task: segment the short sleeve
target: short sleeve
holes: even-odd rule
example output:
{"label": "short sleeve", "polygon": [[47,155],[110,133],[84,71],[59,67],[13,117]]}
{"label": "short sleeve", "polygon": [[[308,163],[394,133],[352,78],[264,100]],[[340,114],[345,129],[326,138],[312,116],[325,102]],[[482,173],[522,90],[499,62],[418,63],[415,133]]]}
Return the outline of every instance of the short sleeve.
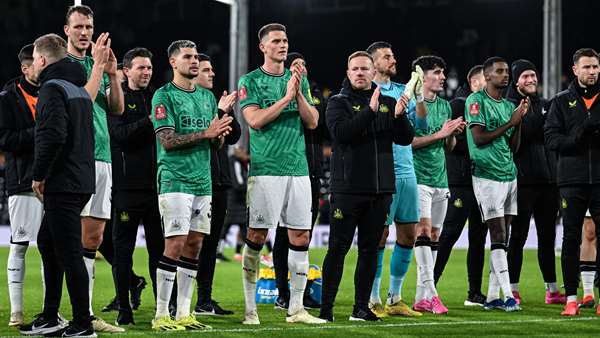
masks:
{"label": "short sleeve", "polygon": [[479,96],[472,94],[467,99],[465,103],[465,120],[469,128],[473,125],[477,125],[486,126],[486,122],[484,114],[482,112],[482,107],[483,103]]}
{"label": "short sleeve", "polygon": [[108,92],[108,91],[110,88],[110,80],[109,76],[105,73],[103,73],[102,79],[105,90]]}
{"label": "short sleeve", "polygon": [[175,129],[175,124],[174,113],[170,101],[166,95],[161,91],[157,91],[154,95],[152,99],[152,122],[154,127],[155,133],[157,133],[162,130],[169,129]]}
{"label": "short sleeve", "polygon": [[243,109],[248,106],[260,106],[258,93],[252,80],[247,77],[248,76],[244,76],[239,79],[238,85],[238,94],[240,109]]}

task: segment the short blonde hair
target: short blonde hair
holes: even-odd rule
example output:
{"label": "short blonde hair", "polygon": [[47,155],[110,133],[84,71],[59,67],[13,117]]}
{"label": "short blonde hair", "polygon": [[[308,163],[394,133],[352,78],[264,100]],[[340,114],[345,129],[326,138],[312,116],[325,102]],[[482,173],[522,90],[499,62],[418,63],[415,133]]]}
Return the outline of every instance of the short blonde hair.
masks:
{"label": "short blonde hair", "polygon": [[372,57],[368,52],[364,51],[355,51],[349,56],[347,61],[348,63],[349,64],[352,59],[359,57],[366,57],[372,61],[370,62],[373,62],[373,58]]}
{"label": "short blonde hair", "polygon": [[52,61],[57,61],[67,56],[67,42],[62,38],[56,34],[51,33],[42,36],[38,38],[34,41],[34,48],[38,53],[43,55]]}

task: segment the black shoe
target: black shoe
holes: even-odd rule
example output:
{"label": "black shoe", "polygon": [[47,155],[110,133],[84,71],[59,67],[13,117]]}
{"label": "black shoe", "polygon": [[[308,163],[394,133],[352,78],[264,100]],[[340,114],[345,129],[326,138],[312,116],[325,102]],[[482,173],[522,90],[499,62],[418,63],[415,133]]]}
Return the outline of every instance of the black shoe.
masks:
{"label": "black shoe", "polygon": [[119,326],[130,325],[135,325],[133,314],[131,310],[125,310],[121,309],[120,311],[119,309],[119,313],[115,322],[115,324]]}
{"label": "black shoe", "polygon": [[327,309],[328,308],[321,307],[319,318],[323,319],[329,322],[334,322],[334,318],[333,311],[331,308]]}
{"label": "black shoe", "polygon": [[479,292],[477,293],[473,293],[469,292],[468,294],[468,298],[464,301],[464,306],[483,306],[487,299],[483,294]]}
{"label": "black shoe", "polygon": [[80,326],[71,322],[68,326],[56,332],[44,335],[46,337],[97,337],[95,332],[91,323],[86,327]]}
{"label": "black shoe", "polygon": [[230,259],[223,255],[225,254],[222,253],[217,253],[216,257],[217,261],[228,262],[230,262]]}
{"label": "black shoe", "polygon": [[235,312],[228,310],[226,310],[220,307],[216,301],[212,300],[210,301],[212,302],[208,303],[196,304],[194,311],[195,316],[196,315],[206,315],[210,316],[215,315],[221,316],[226,315],[231,315]]}
{"label": "black shoe", "polygon": [[116,297],[112,299],[110,303],[103,307],[101,311],[104,312],[120,311],[119,310],[119,302],[117,298],[118,297]]}
{"label": "black shoe", "polygon": [[305,295],[303,301],[303,305],[305,309],[320,309],[321,307],[321,305],[317,302],[310,296]]}
{"label": "black shoe", "polygon": [[42,313],[35,316],[35,319],[31,323],[25,324],[20,327],[20,333],[23,335],[43,335],[59,331],[60,330],[67,326],[67,323],[60,320],[58,316],[47,317]]}
{"label": "black shoe", "polygon": [[354,307],[352,314],[349,318],[350,321],[381,321],[382,319],[378,317],[367,307],[364,308],[355,306]]}
{"label": "black shoe", "polygon": [[139,307],[141,303],[141,295],[144,288],[146,287],[147,283],[144,277],[139,277],[136,282],[135,285],[131,285],[130,288],[131,297],[130,297],[133,310],[137,310]]}
{"label": "black shoe", "polygon": [[275,301],[274,306],[275,309],[282,310],[287,310],[289,306],[289,298],[284,297],[282,296],[278,296]]}

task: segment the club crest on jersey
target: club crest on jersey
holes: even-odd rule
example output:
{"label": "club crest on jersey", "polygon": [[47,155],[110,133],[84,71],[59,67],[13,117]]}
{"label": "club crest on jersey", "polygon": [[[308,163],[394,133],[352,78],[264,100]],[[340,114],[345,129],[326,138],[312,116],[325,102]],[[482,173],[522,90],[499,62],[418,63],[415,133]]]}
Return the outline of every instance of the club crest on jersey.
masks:
{"label": "club crest on jersey", "polygon": [[469,113],[474,116],[479,114],[480,110],[480,107],[478,102],[476,102],[469,105]]}
{"label": "club crest on jersey", "polygon": [[454,202],[454,204],[453,202],[454,207],[458,208],[462,208],[463,206],[463,201],[459,198],[457,198]]}
{"label": "club crest on jersey", "polygon": [[239,90],[239,94],[238,92],[239,98],[241,100],[243,100],[247,98],[247,90],[245,86],[242,86]]}
{"label": "club crest on jersey", "polygon": [[389,111],[389,110],[388,106],[384,104],[380,104],[379,108],[379,112],[386,113],[390,112]]}
{"label": "club crest on jersey", "polygon": [[130,218],[129,219],[129,215],[128,212],[124,211],[120,213],[120,221],[123,222],[128,222]]}
{"label": "club crest on jersey", "polygon": [[164,105],[162,104],[160,104],[155,107],[155,119],[157,120],[161,120],[166,118],[166,109]]}

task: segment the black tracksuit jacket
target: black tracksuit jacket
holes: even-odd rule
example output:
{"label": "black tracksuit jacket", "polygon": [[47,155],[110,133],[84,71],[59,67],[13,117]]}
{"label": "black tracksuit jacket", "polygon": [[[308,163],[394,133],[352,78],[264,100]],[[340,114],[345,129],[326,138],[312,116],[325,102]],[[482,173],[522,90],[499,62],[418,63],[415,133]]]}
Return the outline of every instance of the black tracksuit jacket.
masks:
{"label": "black tracksuit jacket", "polygon": [[585,131],[585,126],[591,122],[600,120],[600,99],[596,99],[590,109],[586,107],[581,95],[592,95],[598,92],[598,85],[587,89],[580,88],[577,83],[573,81],[568,89],[557,94],[552,101],[545,125],[545,142],[549,149],[558,152],[557,183],[559,187],[564,186],[590,184],[600,184],[600,130]]}
{"label": "black tracksuit jacket", "polygon": [[23,75],[8,82],[0,93],[0,150],[5,153],[6,165],[6,189],[9,196],[19,193],[32,191],[32,183],[34,150],[34,132],[35,120],[23,94],[17,85],[20,84],[23,89],[30,95],[37,97],[39,88],[27,83]]}
{"label": "black tracksuit jacket", "polygon": [[395,179],[393,159],[392,143],[403,145],[410,145],[414,136],[414,131],[405,113],[398,118],[394,118],[394,109],[396,102],[393,98],[381,95],[379,99],[379,111],[375,114],[368,105],[374,89],[366,90],[356,90],[351,87],[349,80],[345,79],[340,93],[330,98],[327,106],[326,117],[327,124],[332,140],[332,170],[330,190],[333,193],[360,194],[391,194],[395,192]]}
{"label": "black tracksuit jacket", "polygon": [[85,70],[80,64],[66,57],[44,68],[39,77],[41,85],[38,101],[36,107],[35,143],[33,173],[33,180],[38,181],[46,180],[45,185],[45,193],[63,193],[90,194],[95,192],[95,173],[94,138],[92,102],[90,97],[83,87],[87,81]]}

